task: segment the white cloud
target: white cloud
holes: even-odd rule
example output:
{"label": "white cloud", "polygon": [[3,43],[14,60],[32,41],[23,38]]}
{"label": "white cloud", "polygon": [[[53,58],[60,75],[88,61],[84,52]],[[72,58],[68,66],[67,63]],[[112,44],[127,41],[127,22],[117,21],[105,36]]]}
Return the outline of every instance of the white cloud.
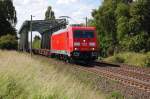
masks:
{"label": "white cloud", "polygon": [[73,23],[77,24],[86,22],[85,21],[85,17],[91,18],[91,15],[92,9],[96,8],[97,6],[94,5],[81,2],[79,2],[76,4],[72,3],[68,5],[64,6],[62,6],[62,7],[58,5],[58,7],[56,7],[57,9],[55,13],[56,13],[56,14],[61,16],[62,15],[69,16],[73,19],[70,19],[70,23],[72,24]]}
{"label": "white cloud", "polygon": [[[55,13],[55,15],[58,19],[59,16],[69,16],[73,18],[73,20],[71,20],[71,23],[79,23],[84,22],[83,18],[87,16],[90,17],[91,17],[91,10],[95,8],[97,8],[100,3],[100,0],[93,1],[91,0],[13,0],[15,7],[17,11],[17,15],[18,19],[17,27],[15,27],[19,30],[21,26],[25,20],[30,20],[30,16],[31,14],[36,17],[32,18],[35,20],[39,20],[44,19],[45,13],[46,10],[49,5],[51,5]],[[88,3],[89,1],[93,3]]]}
{"label": "white cloud", "polygon": [[[91,18],[90,11],[91,13],[92,6],[90,6],[82,5],[80,8],[73,12],[72,11],[71,17],[75,20],[73,20],[72,24],[73,22],[76,23],[84,23],[85,21],[85,17]],[[74,21],[75,21],[76,22],[74,22]]]}
{"label": "white cloud", "polygon": [[57,0],[57,4],[66,4],[67,5],[68,4],[77,2],[79,0]]}
{"label": "white cloud", "polygon": [[21,0],[23,1],[17,0],[13,0],[17,13],[17,16],[18,20],[17,27],[15,28],[19,29],[25,20],[30,20],[30,15],[36,16],[32,19],[36,20],[34,19],[44,19],[45,12],[48,6],[48,0]]}
{"label": "white cloud", "polygon": [[[30,20],[30,16],[32,15],[36,17],[33,17],[33,20],[40,20],[44,19],[45,13],[46,10],[49,5],[49,4],[48,0],[21,0],[23,1],[19,0],[13,0],[14,5],[16,9],[17,13],[18,22],[16,27],[18,31],[19,31],[19,30],[21,26],[25,20]],[[33,32],[33,39],[35,35],[39,35],[39,33],[37,32]],[[30,42],[30,34],[28,39],[29,39]]]}

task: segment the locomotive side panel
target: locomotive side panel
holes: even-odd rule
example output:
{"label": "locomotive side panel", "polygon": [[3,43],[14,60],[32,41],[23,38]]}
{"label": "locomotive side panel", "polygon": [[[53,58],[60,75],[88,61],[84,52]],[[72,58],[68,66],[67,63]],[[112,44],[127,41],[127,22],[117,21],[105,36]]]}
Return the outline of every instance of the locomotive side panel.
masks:
{"label": "locomotive side panel", "polygon": [[51,37],[51,49],[52,53],[60,54],[67,55],[68,53],[67,49],[68,51],[68,40],[67,35],[68,31],[60,31],[56,33],[54,33]]}

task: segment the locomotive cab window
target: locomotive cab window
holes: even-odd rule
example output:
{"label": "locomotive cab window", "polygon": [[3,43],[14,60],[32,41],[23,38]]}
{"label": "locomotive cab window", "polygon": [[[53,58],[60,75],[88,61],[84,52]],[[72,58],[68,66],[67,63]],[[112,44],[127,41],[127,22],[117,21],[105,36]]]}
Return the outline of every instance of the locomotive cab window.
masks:
{"label": "locomotive cab window", "polygon": [[88,30],[75,30],[74,33],[74,38],[94,38],[94,31]]}

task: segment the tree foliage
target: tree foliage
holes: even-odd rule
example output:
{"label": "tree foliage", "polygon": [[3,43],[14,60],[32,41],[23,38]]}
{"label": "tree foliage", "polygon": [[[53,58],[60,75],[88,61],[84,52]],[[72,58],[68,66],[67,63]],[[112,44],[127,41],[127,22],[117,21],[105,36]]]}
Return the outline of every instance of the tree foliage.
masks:
{"label": "tree foliage", "polygon": [[40,37],[36,35],[34,38],[33,44],[33,48],[41,48],[41,38]]}
{"label": "tree foliage", "polygon": [[16,13],[15,6],[14,8],[12,0],[0,0],[0,37],[4,35],[11,34],[12,35],[16,35],[16,31],[14,27],[17,21]]}
{"label": "tree foliage", "polygon": [[45,14],[45,20],[48,20],[55,19],[55,14],[53,10],[52,12],[52,7],[50,5],[47,9],[46,13]]}
{"label": "tree foliage", "polygon": [[93,23],[97,28],[97,31],[99,35],[100,44],[101,48],[101,52],[102,56],[106,56],[111,54],[115,52],[122,51],[132,51],[139,52],[143,51],[145,52],[150,50],[150,27],[149,29],[150,23],[150,1],[148,0],[123,0],[104,0],[102,4],[99,8],[100,9],[93,10],[92,14],[93,18],[94,16]]}
{"label": "tree foliage", "polygon": [[9,34],[1,37],[0,38],[0,49],[5,49],[12,50],[17,49],[18,46],[17,45],[18,43],[15,36]]}
{"label": "tree foliage", "polygon": [[11,0],[0,0],[0,49],[7,49],[11,50],[12,49],[17,49],[17,44],[18,44],[17,40],[17,36],[15,26],[17,22],[16,11],[14,6],[13,5],[13,1]]}

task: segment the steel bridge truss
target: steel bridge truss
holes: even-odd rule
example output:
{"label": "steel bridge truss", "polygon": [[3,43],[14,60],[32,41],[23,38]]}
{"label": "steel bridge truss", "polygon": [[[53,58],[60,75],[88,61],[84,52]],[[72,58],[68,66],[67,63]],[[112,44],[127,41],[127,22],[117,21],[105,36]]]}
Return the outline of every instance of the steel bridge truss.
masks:
{"label": "steel bridge truss", "polygon": [[32,31],[36,31],[40,33],[41,35],[41,48],[44,49],[49,49],[50,47],[49,40],[50,42],[50,36],[52,33],[64,28],[66,28],[67,23],[68,24],[66,20],[67,19],[55,19],[53,20],[33,20],[32,22],[30,21],[25,21],[22,26],[19,32],[20,37],[19,42],[19,50],[24,51],[28,51],[30,49],[29,45],[30,45],[28,40],[29,32],[30,30],[31,32],[31,23],[32,25]]}

